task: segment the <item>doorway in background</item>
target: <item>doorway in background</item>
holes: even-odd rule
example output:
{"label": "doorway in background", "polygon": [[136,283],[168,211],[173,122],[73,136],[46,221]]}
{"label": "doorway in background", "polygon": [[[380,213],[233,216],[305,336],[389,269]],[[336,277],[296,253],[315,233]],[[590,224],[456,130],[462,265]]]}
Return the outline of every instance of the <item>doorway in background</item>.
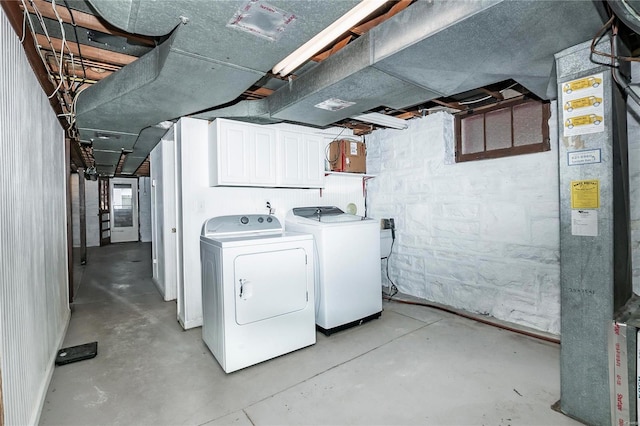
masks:
{"label": "doorway in background", "polygon": [[110,189],[109,178],[99,177],[99,210],[98,214],[99,218],[100,234],[100,246],[111,244],[111,223],[110,216],[111,218],[110,205]]}
{"label": "doorway in background", "polygon": [[139,241],[138,202],[138,182],[137,178],[112,178],[110,181],[110,219],[111,243]]}

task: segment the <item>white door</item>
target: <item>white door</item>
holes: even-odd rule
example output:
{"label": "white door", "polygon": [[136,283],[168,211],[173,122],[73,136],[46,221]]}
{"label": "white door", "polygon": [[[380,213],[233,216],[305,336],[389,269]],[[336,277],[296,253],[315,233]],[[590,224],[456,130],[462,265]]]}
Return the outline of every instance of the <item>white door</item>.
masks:
{"label": "white door", "polygon": [[124,242],[139,241],[138,202],[138,182],[136,178],[113,178],[110,180],[111,200],[111,243]]}

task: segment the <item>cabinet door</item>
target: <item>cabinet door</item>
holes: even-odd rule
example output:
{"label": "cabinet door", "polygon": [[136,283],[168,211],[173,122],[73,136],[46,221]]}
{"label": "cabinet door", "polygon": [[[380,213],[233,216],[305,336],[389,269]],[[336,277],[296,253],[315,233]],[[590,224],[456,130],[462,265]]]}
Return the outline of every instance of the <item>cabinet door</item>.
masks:
{"label": "cabinet door", "polygon": [[303,184],[312,187],[324,187],[324,146],[322,137],[314,135],[305,135],[303,142],[304,148],[302,178]]}
{"label": "cabinet door", "polygon": [[302,134],[296,132],[286,131],[280,131],[279,138],[279,149],[280,147],[279,157],[281,161],[280,170],[280,184],[287,185],[300,185],[303,180],[303,157],[304,159]]}
{"label": "cabinet door", "polygon": [[270,128],[263,128],[259,126],[250,125],[249,129],[251,142],[249,153],[250,164],[249,177],[249,182],[255,186],[274,186],[276,183],[276,133],[274,129]]}
{"label": "cabinet door", "polygon": [[280,157],[281,163],[279,167],[280,173],[280,184],[285,186],[300,187],[322,187],[324,179],[323,146],[323,140],[321,136],[299,132],[281,130],[278,139],[280,151]]}
{"label": "cabinet door", "polygon": [[219,120],[218,125],[218,140],[217,140],[219,156],[218,161],[219,172],[218,181],[218,185],[234,184],[238,185],[250,183],[251,178],[251,169],[250,158],[252,145],[250,135],[249,128],[246,124],[223,120]]}

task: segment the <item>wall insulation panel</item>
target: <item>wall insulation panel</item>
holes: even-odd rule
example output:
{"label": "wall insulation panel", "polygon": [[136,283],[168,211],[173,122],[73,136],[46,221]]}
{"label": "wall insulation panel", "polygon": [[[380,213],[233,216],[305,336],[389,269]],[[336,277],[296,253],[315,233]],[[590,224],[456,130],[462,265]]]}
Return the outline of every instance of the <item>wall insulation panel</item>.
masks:
{"label": "wall insulation panel", "polygon": [[25,56],[23,49],[4,12],[0,9],[0,146],[0,358],[6,424],[37,424],[53,368],[54,357],[62,341],[69,318],[68,297],[64,133]]}

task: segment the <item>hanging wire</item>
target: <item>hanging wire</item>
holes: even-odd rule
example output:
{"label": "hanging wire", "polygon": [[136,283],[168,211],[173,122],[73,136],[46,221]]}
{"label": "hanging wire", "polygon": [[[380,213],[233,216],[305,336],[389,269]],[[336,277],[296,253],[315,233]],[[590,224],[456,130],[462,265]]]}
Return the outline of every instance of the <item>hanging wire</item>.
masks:
{"label": "hanging wire", "polygon": [[21,45],[24,41],[26,36],[26,23],[28,12],[26,8],[23,11],[22,33],[22,36],[20,41]]}
{"label": "hanging wire", "polygon": [[624,56],[616,55],[598,50],[595,46],[598,42],[604,35],[609,28],[611,28],[617,32],[617,26],[615,23],[616,16],[612,15],[611,17],[595,35],[592,40],[590,49],[593,54],[615,60],[616,59],[621,61],[632,62],[640,62],[640,58],[636,57]]}
{"label": "hanging wire", "polygon": [[[54,84],[55,88],[52,94],[47,97],[50,99],[56,96],[61,107],[68,112],[58,115],[64,117],[69,125],[68,131],[71,137],[77,134],[73,129],[73,125],[75,121],[75,103],[77,96],[73,87],[73,81],[78,80],[79,77],[65,76],[64,49],[68,51],[71,58],[71,63],[74,64],[73,54],[67,42],[66,32],[61,18],[56,7],[55,0],[52,0],[51,4],[54,12],[58,19],[62,36],[62,43],[60,47],[60,54],[53,45],[53,42],[47,28],[44,17],[33,0],[24,0],[20,0],[25,12],[25,21],[28,25],[36,50],[42,61],[50,81]],[[58,72],[54,71],[53,67],[45,55],[44,52],[37,39],[38,34],[33,21],[32,15],[36,17],[42,29],[43,36],[47,41],[52,59],[58,68]],[[28,1],[33,11],[33,14],[28,13],[27,2]],[[26,33],[26,24],[24,32],[23,39]],[[70,101],[67,103],[66,96]]]}
{"label": "hanging wire", "polygon": [[81,51],[81,45],[78,36],[77,27],[72,10],[69,6],[67,0],[63,0],[64,4],[68,11],[71,19],[78,51],[78,57],[79,57],[83,73],[83,79],[79,84],[79,88],[87,81],[86,69]]}
{"label": "hanging wire", "polygon": [[396,285],[392,279],[391,278],[389,272],[389,261],[393,252],[393,247],[395,243],[395,235],[392,240],[392,244],[391,245],[389,254],[386,259],[386,276],[389,282],[389,293],[385,296],[390,300],[398,293],[398,289]]}
{"label": "hanging wire", "polygon": [[[57,90],[63,85],[65,81],[64,66],[64,55],[65,47],[69,52],[71,59],[73,65],[73,54],[70,49],[67,43],[66,36],[66,32],[64,28],[64,24],[60,16],[57,11],[56,0],[52,0],[51,3],[52,9],[57,18],[60,28],[62,37],[62,41],[60,51],[60,56],[58,64],[58,72],[60,80]],[[68,86],[64,86],[66,90],[71,84],[67,81]],[[75,68],[74,70],[74,76],[75,74]],[[52,95],[50,98],[54,96]]]}
{"label": "hanging wire", "polygon": [[[58,63],[58,56],[49,34],[42,15],[36,4],[31,0],[29,0],[35,15],[38,20],[43,31],[44,35],[47,40],[53,54],[56,63]],[[56,78],[53,76],[51,68],[48,62],[44,56],[41,48],[37,40],[37,33],[29,14],[29,25],[34,41],[35,46],[47,70],[50,81],[55,85]],[[59,75],[60,81],[54,91],[48,98],[50,99],[57,95],[63,82],[61,69]],[[24,9],[27,10],[25,0],[21,0]]]}

